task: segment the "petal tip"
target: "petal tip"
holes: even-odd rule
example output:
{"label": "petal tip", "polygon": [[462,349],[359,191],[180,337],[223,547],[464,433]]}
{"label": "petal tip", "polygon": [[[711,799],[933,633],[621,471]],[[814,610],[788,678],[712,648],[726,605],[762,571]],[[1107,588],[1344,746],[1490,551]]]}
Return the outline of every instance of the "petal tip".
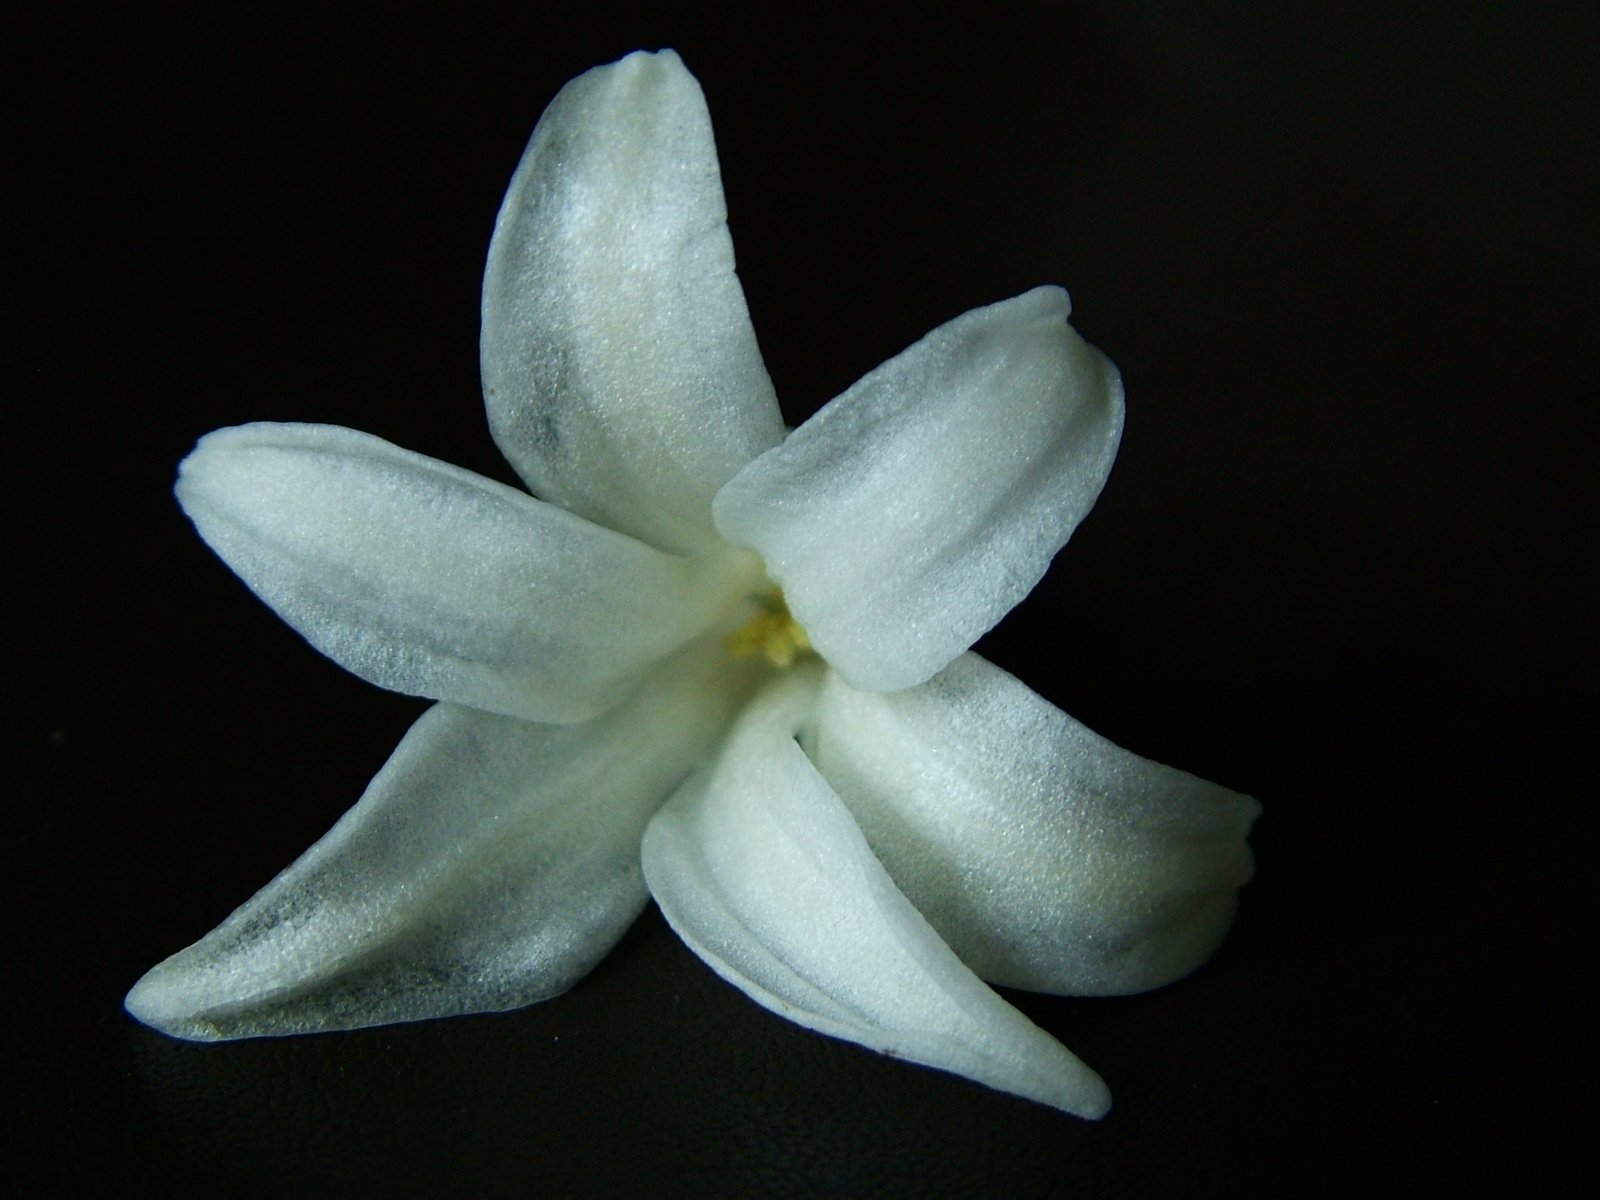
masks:
{"label": "petal tip", "polygon": [[1038,286],[1007,301],[1000,301],[998,305],[1014,305],[1018,307],[1035,310],[1040,316],[1055,318],[1065,321],[1070,317],[1072,310],[1070,294],[1062,285],[1047,284]]}
{"label": "petal tip", "polygon": [[641,87],[669,89],[687,84],[698,92],[698,83],[675,50],[668,48],[655,50],[636,50],[611,63],[594,68],[586,74],[609,80],[611,85],[629,89]]}
{"label": "petal tip", "polygon": [[197,1019],[197,1007],[192,996],[186,994],[180,973],[172,970],[170,959],[150,969],[137,981],[124,998],[124,1008],[134,1019],[166,1035],[186,1040],[216,1040],[214,1036],[209,1036]]}
{"label": "petal tip", "polygon": [[1062,1105],[1063,1110],[1075,1116],[1088,1120],[1099,1121],[1108,1115],[1113,1105],[1110,1089],[1098,1075],[1093,1075],[1091,1084],[1075,1089],[1072,1106]]}
{"label": "petal tip", "polygon": [[1045,1033],[1048,1042],[1046,1049],[1032,1058],[1033,1071],[1025,1070],[1012,1075],[1011,1080],[983,1080],[1001,1088],[1081,1119],[1097,1121],[1105,1117],[1112,1108],[1112,1095],[1103,1078],[1071,1051]]}
{"label": "petal tip", "polygon": [[251,451],[279,444],[284,430],[295,432],[295,426],[270,422],[254,422],[212,430],[200,437],[191,451],[180,461],[174,489],[182,508],[192,516],[191,505],[208,499],[224,500],[237,480],[241,468],[250,462]]}
{"label": "petal tip", "polygon": [[664,47],[654,50],[640,49],[629,53],[618,60],[618,65],[630,64],[640,67],[655,65],[663,69],[687,71],[678,53],[673,48]]}
{"label": "petal tip", "polygon": [[219,436],[230,431],[225,429],[212,431],[200,437],[193,448],[179,463],[175,488],[181,502],[186,490],[190,490],[203,479],[217,457]]}

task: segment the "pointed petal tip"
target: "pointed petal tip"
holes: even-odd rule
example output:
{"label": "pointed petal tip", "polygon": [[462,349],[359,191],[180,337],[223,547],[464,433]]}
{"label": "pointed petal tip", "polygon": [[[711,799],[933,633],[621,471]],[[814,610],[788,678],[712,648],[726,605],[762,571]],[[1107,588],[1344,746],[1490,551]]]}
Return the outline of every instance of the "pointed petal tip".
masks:
{"label": "pointed petal tip", "polygon": [[1072,306],[1070,295],[1063,286],[1055,284],[1044,284],[986,307],[998,310],[1005,309],[1020,312],[1030,312],[1037,316],[1065,321],[1071,316]]}
{"label": "pointed petal tip", "polygon": [[688,84],[698,89],[698,83],[675,51],[668,47],[655,50],[638,49],[612,62],[599,65],[572,80],[574,84],[593,76],[592,84],[604,82],[603,86],[618,89],[617,95],[642,87],[667,88]]}
{"label": "pointed petal tip", "polygon": [[155,1025],[158,1006],[155,1002],[155,987],[151,981],[151,972],[146,972],[126,994],[123,1001],[123,1006],[126,1012],[140,1022],[147,1025]]}
{"label": "pointed petal tip", "polygon": [[143,1024],[171,1037],[194,1041],[218,1040],[216,1035],[207,1033],[203,1024],[197,1020],[199,1010],[193,995],[186,994],[181,972],[171,969],[172,960],[168,959],[147,971],[126,994],[123,1004],[128,1014]]}
{"label": "pointed petal tip", "polygon": [[189,498],[197,485],[202,482],[215,458],[218,447],[219,436],[230,433],[230,429],[220,429],[208,433],[199,438],[195,445],[179,463],[174,489],[181,506],[188,512]]}
{"label": "pointed petal tip", "polygon": [[1107,1115],[1112,1106],[1112,1093],[1102,1077],[1072,1052],[1051,1037],[1048,1032],[1035,1028],[1049,1043],[1036,1046],[1033,1054],[1012,1064],[1011,1068],[996,1075],[985,1069],[966,1071],[935,1062],[925,1064],[969,1077],[987,1086],[1052,1108],[1080,1119],[1098,1121]]}
{"label": "pointed petal tip", "polygon": [[678,53],[673,48],[663,47],[655,50],[641,49],[630,52],[611,65],[616,67],[627,66],[636,69],[654,67],[658,69],[688,72]]}
{"label": "pointed petal tip", "polygon": [[1076,1118],[1098,1122],[1109,1113],[1113,1105],[1111,1091],[1101,1076],[1065,1047],[1060,1047],[1063,1053],[1047,1065],[1043,1058],[1035,1059],[1036,1072],[1030,1079],[1018,1074],[1005,1079],[972,1076],[987,1086],[1054,1109]]}
{"label": "pointed petal tip", "polygon": [[1109,1113],[1113,1105],[1110,1089],[1097,1074],[1090,1072],[1088,1080],[1076,1080],[1069,1099],[1064,1102],[1057,1102],[1052,1105],[1073,1116],[1088,1120],[1099,1121]]}
{"label": "pointed petal tip", "polygon": [[314,426],[275,422],[250,422],[240,425],[223,427],[203,434],[179,464],[173,490],[181,507],[191,520],[198,521],[205,509],[227,507],[232,493],[249,486],[260,487],[252,472],[252,452],[278,447],[285,441],[305,436]]}

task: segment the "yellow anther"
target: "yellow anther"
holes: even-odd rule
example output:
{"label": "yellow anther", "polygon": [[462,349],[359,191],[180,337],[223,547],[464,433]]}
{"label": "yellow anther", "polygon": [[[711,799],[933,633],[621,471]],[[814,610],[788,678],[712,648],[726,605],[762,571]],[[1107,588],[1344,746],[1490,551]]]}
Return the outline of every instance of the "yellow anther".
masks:
{"label": "yellow anther", "polygon": [[811,652],[811,645],[805,630],[793,618],[779,589],[774,588],[771,592],[752,598],[760,609],[745,625],[728,635],[726,641],[730,652],[739,658],[759,654],[777,667],[788,667],[801,657]]}

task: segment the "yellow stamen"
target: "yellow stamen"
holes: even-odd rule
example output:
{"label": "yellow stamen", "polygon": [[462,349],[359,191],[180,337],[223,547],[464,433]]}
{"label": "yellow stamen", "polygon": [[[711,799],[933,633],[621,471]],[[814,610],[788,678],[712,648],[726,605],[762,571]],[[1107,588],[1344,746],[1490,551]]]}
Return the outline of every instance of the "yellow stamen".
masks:
{"label": "yellow stamen", "polygon": [[799,658],[813,651],[805,629],[794,620],[779,589],[773,588],[771,592],[751,598],[761,609],[745,625],[728,635],[726,642],[731,653],[739,658],[760,654],[776,667],[789,667]]}

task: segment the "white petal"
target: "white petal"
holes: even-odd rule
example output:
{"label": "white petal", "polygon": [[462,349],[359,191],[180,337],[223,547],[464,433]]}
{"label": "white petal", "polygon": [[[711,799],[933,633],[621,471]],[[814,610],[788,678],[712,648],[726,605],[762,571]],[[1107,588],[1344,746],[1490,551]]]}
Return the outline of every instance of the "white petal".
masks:
{"label": "white petal", "polygon": [[1066,324],[1070,302],[1060,288],[1042,288],[952,320],[861,380],[733,479],[714,500],[716,524],[730,542],[757,550],[816,649],[852,684],[872,691],[892,691],[924,681],[976,640],[1032,589],[1100,492],[1120,438],[1123,410],[1120,378],[1113,365]]}
{"label": "white petal", "polygon": [[489,419],[499,447],[537,495],[671,551],[700,549],[714,538],[708,507],[717,489],[743,465],[782,438],[781,420],[737,277],[711,127],[701,90],[675,53],[637,54],[580,76],[561,91],[540,121],[503,202],[490,250],[483,295],[482,366]]}
{"label": "white petal", "polygon": [[177,1037],[205,1040],[331,1030],[517,1007],[560,993],[581,978],[613,945],[647,901],[638,863],[640,838],[651,813],[713,742],[749,689],[755,670],[730,670],[718,644],[694,646],[656,673],[634,698],[592,722],[570,726],[539,725],[441,703],[419,719],[357,805],[312,849],[205,938],[152,969],[129,994],[126,1007],[139,1019]]}
{"label": "white petal", "polygon": [[584,720],[620,700],[654,662],[725,615],[743,597],[743,568],[730,556],[704,561],[672,557],[493,481],[350,430],[327,426],[254,424],[209,434],[182,465],[176,495],[206,541],[255,592],[319,649],[359,676],[386,688],[535,720]]}
{"label": "white petal", "polygon": [[1110,1105],[1106,1086],[1088,1067],[984,985],[950,950],[892,882],[837,796],[812,766],[794,739],[816,685],[814,672],[798,673],[760,696],[738,722],[714,764],[691,778],[649,825],[644,844],[644,870],[651,892],[678,933],[718,974],[773,1011],[811,1029],[958,1074],[1086,1117],[1101,1117]]}
{"label": "white petal", "polygon": [[1157,987],[1192,970],[1212,954],[1232,919],[1237,888],[1252,875],[1246,835],[1260,808],[1254,800],[1120,749],[1045,701],[1001,669],[970,653],[917,689],[889,695],[865,693],[833,678],[824,689],[804,744],[822,774],[845,801],[886,870],[962,959],[989,982],[1057,993],[1117,994]]}

